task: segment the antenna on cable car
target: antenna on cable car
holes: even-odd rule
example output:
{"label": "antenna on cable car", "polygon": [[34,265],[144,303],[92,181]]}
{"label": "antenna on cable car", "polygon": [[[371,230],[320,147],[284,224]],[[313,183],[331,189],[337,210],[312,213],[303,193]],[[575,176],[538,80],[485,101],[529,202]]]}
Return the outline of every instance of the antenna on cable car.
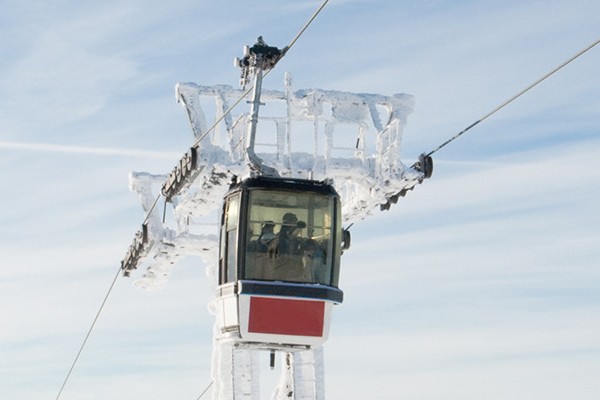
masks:
{"label": "antenna on cable car", "polygon": [[277,47],[268,46],[260,35],[255,43],[252,47],[244,46],[244,56],[242,59],[236,58],[234,64],[241,69],[240,84],[244,90],[250,81],[252,74],[254,77],[254,82],[252,90],[252,95],[250,116],[246,147],[246,161],[251,171],[258,175],[263,175],[275,177],[279,177],[277,170],[264,164],[262,159],[256,155],[254,150],[259,108],[262,104],[260,100],[263,76],[274,67],[284,54],[285,50],[278,49]]}

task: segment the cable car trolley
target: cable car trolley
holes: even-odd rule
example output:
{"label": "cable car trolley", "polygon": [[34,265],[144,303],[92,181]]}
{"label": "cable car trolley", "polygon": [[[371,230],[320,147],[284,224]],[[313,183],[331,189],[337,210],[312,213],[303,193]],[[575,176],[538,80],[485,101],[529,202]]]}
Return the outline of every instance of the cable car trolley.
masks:
{"label": "cable car trolley", "polygon": [[255,177],[233,183],[225,196],[221,221],[219,268],[219,285],[217,291],[217,339],[242,343],[251,347],[271,349],[284,348],[311,348],[322,344],[327,339],[333,305],[343,301],[343,292],[338,288],[340,263],[343,241],[340,198],[330,183],[307,180],[264,177]]}
{"label": "cable car trolley", "polygon": [[[241,83],[244,91],[235,104],[252,92],[249,100],[250,110],[234,122],[232,118],[227,119],[228,91],[222,87],[206,89],[217,97],[217,115],[213,129],[224,118],[227,131],[227,147],[219,148],[219,137],[209,136],[211,129],[206,129],[203,112],[198,105],[199,87],[178,86],[178,97],[184,104],[197,140],[163,185],[161,192],[167,201],[174,202],[178,219],[213,203],[213,199],[223,198],[218,249],[218,283],[214,310],[216,314],[216,341],[221,344],[247,348],[290,351],[316,348],[327,340],[333,305],[343,303],[343,293],[339,286],[341,252],[350,246],[350,233],[342,227],[342,201],[333,183],[344,196],[344,216],[362,217],[374,206],[380,204],[386,209],[415,185],[431,175],[431,160],[425,156],[413,168],[405,169],[397,156],[401,121],[411,102],[401,95],[388,97],[321,91],[310,96],[302,92],[294,93],[286,80],[286,93],[268,92],[269,98],[285,101],[287,119],[265,119],[276,122],[277,142],[275,155],[255,152],[263,76],[275,66],[290,46],[280,49],[267,45],[260,36],[254,46],[245,46],[243,59],[235,59],[235,65],[241,68]],[[168,275],[168,269],[182,252],[169,252],[169,248],[190,246],[188,239],[174,243],[180,236],[162,229],[159,217],[153,213],[155,202],[148,206],[152,218],[138,236],[121,268],[127,273],[135,268],[154,242],[166,246],[164,251],[155,250],[159,257],[149,274],[151,278]],[[297,153],[315,166],[323,164],[316,173],[308,163],[301,168],[294,165],[289,138],[291,118],[313,121],[315,148],[320,119],[324,124],[324,153]],[[333,162],[332,150],[349,150],[332,144],[335,125],[351,123],[359,125],[358,136],[351,158],[338,158]],[[193,251],[217,248],[217,235],[196,235]],[[365,133],[369,121],[378,132],[371,140]],[[247,122],[247,131],[244,135],[239,120]],[[318,111],[327,103],[331,113]],[[381,124],[387,117],[388,125]]]}
{"label": "cable car trolley", "polygon": [[[386,96],[326,91],[291,91],[291,80],[286,79],[286,92],[267,92],[268,100],[285,101],[286,118],[268,115],[266,121],[274,122],[277,135],[276,154],[255,152],[261,97],[262,78],[285,54],[290,46],[280,49],[268,46],[260,36],[254,46],[245,46],[243,58],[234,62],[241,70],[242,93],[233,104],[237,104],[251,92],[249,113],[231,118],[230,96],[236,92],[221,86],[204,88],[189,84],[177,87],[178,99],[185,106],[196,141],[163,184],[161,193],[173,206],[178,226],[177,230],[168,230],[155,209],[158,199],[152,201],[150,182],[154,177],[142,173],[134,182],[148,215],[121,265],[125,274],[136,268],[154,246],[152,263],[140,286],[152,288],[168,277],[172,264],[187,252],[206,254],[211,263],[218,252],[218,261],[210,269],[218,268],[218,283],[212,309],[216,317],[213,369],[216,392],[223,398],[233,393],[235,398],[253,392],[253,374],[257,374],[255,350],[270,350],[272,368],[277,350],[286,354],[282,362],[285,379],[280,393],[320,393],[322,377],[321,345],[328,339],[334,305],[343,303],[343,293],[339,286],[341,253],[350,247],[350,232],[342,227],[342,202],[345,222],[364,217],[376,206],[386,209],[431,174],[431,158],[424,154],[412,168],[404,168],[397,151],[403,122],[412,102],[403,95]],[[295,152],[305,163],[296,162],[290,143],[292,118],[313,122],[315,150],[312,154]],[[222,198],[219,235],[189,231],[190,215],[201,217],[217,209]],[[359,126],[356,145],[350,148],[334,143],[334,127],[350,123]],[[215,124],[208,130],[199,99],[201,93],[216,96]],[[226,128],[227,140],[212,131],[223,120]],[[302,380],[303,371],[310,371],[315,380]],[[367,135],[369,123],[377,130],[374,138]],[[338,157],[339,150],[352,152],[351,157]],[[319,143],[324,144],[323,152],[316,151]],[[320,131],[325,139],[318,141]]]}

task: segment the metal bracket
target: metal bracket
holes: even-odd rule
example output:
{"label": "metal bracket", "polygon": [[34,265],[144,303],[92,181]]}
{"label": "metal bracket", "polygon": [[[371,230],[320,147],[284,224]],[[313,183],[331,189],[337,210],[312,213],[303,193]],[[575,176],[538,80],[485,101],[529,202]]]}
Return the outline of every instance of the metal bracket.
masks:
{"label": "metal bracket", "polygon": [[198,149],[195,147],[191,147],[188,152],[186,152],[172,171],[167,179],[162,186],[161,192],[165,197],[166,201],[170,201],[172,197],[180,193],[185,184],[189,181],[189,178],[193,171],[195,171],[197,167],[197,153]]}
{"label": "metal bracket", "polygon": [[431,177],[433,172],[433,160],[431,156],[424,154],[419,155],[419,159],[415,165],[415,169],[423,173],[424,175],[424,179],[427,179]]}
{"label": "metal bracket", "polygon": [[241,68],[240,84],[243,89],[250,81],[252,75],[256,74],[257,70],[259,69],[265,72],[273,68],[276,64],[284,55],[284,51],[274,46],[268,46],[260,35],[255,43],[252,47],[244,46],[244,56],[242,59],[236,58],[234,62],[234,66]]}
{"label": "metal bracket", "polygon": [[127,277],[130,276],[131,270],[136,269],[139,263],[140,258],[146,254],[149,241],[148,232],[148,228],[147,224],[143,224],[142,229],[136,232],[133,242],[130,246],[124,258],[121,262],[121,268],[123,271],[123,276]]}

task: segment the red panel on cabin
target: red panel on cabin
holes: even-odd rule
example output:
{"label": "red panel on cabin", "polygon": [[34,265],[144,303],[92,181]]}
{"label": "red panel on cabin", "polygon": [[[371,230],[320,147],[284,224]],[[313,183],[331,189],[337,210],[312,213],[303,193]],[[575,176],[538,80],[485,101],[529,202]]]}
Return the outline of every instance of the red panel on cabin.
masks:
{"label": "red panel on cabin", "polygon": [[321,337],[323,334],[325,304],[323,301],[301,300],[293,300],[277,298],[261,297],[253,297],[250,298],[249,332],[258,333],[276,334]]}

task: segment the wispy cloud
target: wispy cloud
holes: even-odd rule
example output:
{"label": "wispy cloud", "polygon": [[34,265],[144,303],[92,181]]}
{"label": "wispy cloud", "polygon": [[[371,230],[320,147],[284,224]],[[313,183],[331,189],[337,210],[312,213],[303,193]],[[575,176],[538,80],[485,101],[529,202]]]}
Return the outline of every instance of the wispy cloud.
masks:
{"label": "wispy cloud", "polygon": [[167,152],[127,149],[80,146],[43,143],[12,142],[0,141],[0,149],[6,149],[22,151],[43,152],[79,154],[85,154],[101,156],[116,156],[142,158],[150,158],[176,160],[181,154],[173,152]]}

